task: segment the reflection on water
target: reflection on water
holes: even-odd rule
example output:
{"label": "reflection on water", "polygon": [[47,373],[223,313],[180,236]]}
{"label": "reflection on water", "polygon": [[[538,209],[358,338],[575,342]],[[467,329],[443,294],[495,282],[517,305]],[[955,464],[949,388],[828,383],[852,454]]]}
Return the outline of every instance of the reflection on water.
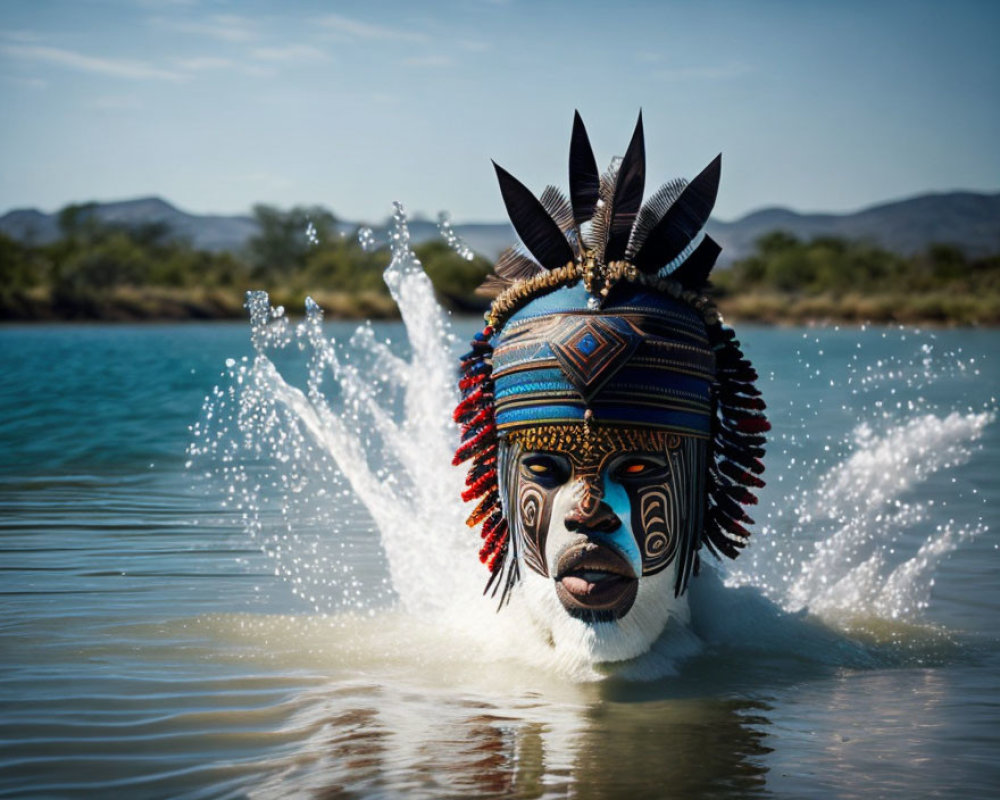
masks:
{"label": "reflection on water", "polygon": [[[337,796],[348,790],[368,795],[404,791],[426,796],[472,797],[609,796],[653,797],[746,796],[762,791],[766,769],[759,757],[770,751],[762,742],[765,705],[747,700],[648,702],[636,705],[609,702],[598,696],[557,703],[537,693],[528,693],[508,705],[472,696],[407,690],[397,687],[358,686],[356,694],[346,689],[323,703],[324,731],[313,739],[292,771],[257,789],[254,796],[283,796],[289,784],[325,796]],[[592,687],[580,695],[600,695],[600,689]]]}

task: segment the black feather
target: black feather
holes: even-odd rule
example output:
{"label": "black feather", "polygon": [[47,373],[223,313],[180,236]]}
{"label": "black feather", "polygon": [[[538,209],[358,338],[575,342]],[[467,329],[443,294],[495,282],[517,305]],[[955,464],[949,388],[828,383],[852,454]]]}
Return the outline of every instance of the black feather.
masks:
{"label": "black feather", "polygon": [[[730,415],[736,409],[755,411],[762,411],[766,410],[766,404],[762,398],[758,397],[744,397],[736,396],[727,398],[722,404],[723,408],[730,409]],[[722,400],[720,395],[720,401]]]}
{"label": "black feather", "polygon": [[644,140],[641,111],[634,132],[619,169],[612,206],[610,228],[607,246],[604,253],[605,264],[623,259],[641,203],[644,189],[645,164]]}
{"label": "black feather", "polygon": [[720,553],[730,558],[735,559],[739,554],[738,545],[731,539],[711,520],[707,528],[707,538],[706,543],[713,552],[717,555]]}
{"label": "black feather", "polygon": [[526,279],[544,271],[542,267],[517,248],[507,248],[498,258],[494,268],[496,276],[508,282]]}
{"label": "black feather", "polygon": [[711,496],[712,501],[720,511],[728,515],[733,519],[750,524],[754,524],[754,520],[747,514],[740,504],[723,493],[717,493]]}
{"label": "black feather", "polygon": [[[484,588],[483,593],[484,597],[489,592],[491,597],[495,597],[500,584],[496,582],[502,571],[502,564],[490,572],[490,576]],[[493,588],[492,592],[490,592],[492,586]]]}
{"label": "black feather", "polygon": [[745,449],[723,444],[723,446],[719,448],[719,452],[732,462],[757,475],[763,473],[764,469],[763,463],[758,458],[747,452]]}
{"label": "black feather", "polygon": [[494,162],[503,200],[514,228],[526,248],[543,267],[550,270],[563,266],[573,260],[573,252],[566,238],[538,200],[523,184]]}
{"label": "black feather", "polygon": [[562,193],[555,186],[547,186],[539,199],[542,206],[557,225],[564,232],[572,231],[574,224],[574,217],[570,203]]}
{"label": "black feather", "polygon": [[683,179],[676,179],[660,187],[641,207],[632,234],[625,257],[630,259],[641,248],[649,233],[669,209],[687,186],[687,181]]}
{"label": "black feather", "polygon": [[633,263],[643,272],[652,273],[663,267],[681,253],[703,227],[709,218],[717,196],[721,172],[721,155],[715,158],[684,190],[670,209],[651,231],[641,249],[636,253]]}
{"label": "black feather", "polygon": [[498,296],[512,284],[494,275],[488,275],[480,285],[475,290],[475,294],[483,297],[492,299]]}
{"label": "black feather", "polygon": [[751,397],[759,397],[761,394],[760,390],[751,383],[738,383],[730,381],[720,389],[720,397],[726,399],[740,395],[745,395]]}
{"label": "black feather", "polygon": [[[736,447],[755,448],[763,448],[767,442],[765,436],[745,433],[734,431],[724,426],[720,426],[719,436],[727,442]],[[758,455],[755,451],[753,455]]]}
{"label": "black feather", "polygon": [[520,577],[518,564],[512,555],[508,555],[506,545],[502,557],[507,561],[506,565],[507,575],[499,603],[498,608],[502,607],[510,600],[510,592],[516,584]]}
{"label": "black feather", "polygon": [[686,289],[698,291],[706,285],[710,273],[722,249],[712,238],[706,235],[691,255],[669,275]]}
{"label": "black feather", "polygon": [[587,237],[590,247],[598,253],[603,253],[607,243],[611,218],[612,201],[619,172],[620,159],[613,159],[606,170],[601,174],[599,189],[599,202],[591,221]]}
{"label": "black feather", "polygon": [[579,226],[592,218],[599,196],[599,172],[591,144],[579,112],[575,112],[569,159],[569,176],[570,196],[575,224]]}

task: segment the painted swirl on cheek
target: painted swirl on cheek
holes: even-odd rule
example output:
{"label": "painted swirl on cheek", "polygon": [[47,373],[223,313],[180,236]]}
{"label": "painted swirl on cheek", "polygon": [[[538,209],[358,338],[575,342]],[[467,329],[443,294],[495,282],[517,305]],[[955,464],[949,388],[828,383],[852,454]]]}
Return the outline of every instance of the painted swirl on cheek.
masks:
{"label": "painted swirl on cheek", "polygon": [[529,567],[543,576],[548,577],[548,572],[544,558],[546,534],[548,530],[551,513],[551,497],[554,492],[549,492],[522,476],[519,481],[518,496],[519,524],[517,528],[522,538],[525,562]]}
{"label": "painted swirl on cheek", "polygon": [[671,511],[677,507],[671,500],[671,494],[668,487],[660,483],[637,487],[632,504],[633,508],[633,527],[642,552],[643,574],[655,574],[671,563],[676,552],[678,537],[674,534]]}
{"label": "painted swirl on cheek", "polygon": [[631,503],[633,532],[641,550],[644,575],[656,574],[671,564],[682,548],[691,546],[702,525],[704,500],[704,488],[694,477],[704,460],[705,445],[692,438],[676,438],[666,451],[667,463],[662,469],[649,470],[648,475],[622,480]]}
{"label": "painted swirl on cheek", "polygon": [[[571,475],[577,494],[567,520],[596,535],[613,536],[617,548],[642,575],[656,575],[680,557],[684,580],[689,573],[686,566],[693,559],[703,524],[707,443],[701,439],[662,431],[565,425],[552,425],[509,432],[503,448],[505,509],[511,517],[515,546],[521,549],[525,563],[535,572],[550,578],[545,555],[555,495]],[[568,463],[568,472],[556,486],[549,486],[553,477],[534,473],[527,458],[538,455],[557,456]],[[612,461],[631,454],[641,462],[645,456],[648,468],[612,478],[606,471]],[[603,531],[595,522],[598,510],[606,504],[623,524],[619,531]]]}

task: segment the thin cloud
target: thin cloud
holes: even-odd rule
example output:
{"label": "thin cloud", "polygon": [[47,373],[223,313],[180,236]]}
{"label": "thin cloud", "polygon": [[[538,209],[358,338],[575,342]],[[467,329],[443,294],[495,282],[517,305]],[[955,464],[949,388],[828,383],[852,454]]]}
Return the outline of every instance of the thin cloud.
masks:
{"label": "thin cloud", "polygon": [[327,14],[317,20],[319,24],[331,30],[354,39],[375,40],[387,40],[421,42],[427,41],[426,35],[415,31],[402,30],[365,22],[337,14]]}
{"label": "thin cloud", "polygon": [[259,35],[253,21],[247,18],[236,15],[215,15],[204,20],[172,20],[161,17],[153,18],[150,22],[155,25],[179,32],[197,35],[232,43],[245,43],[259,40]]}
{"label": "thin cloud", "polygon": [[42,41],[43,37],[39,34],[30,30],[0,30],[0,38],[9,41],[21,43],[34,43]]}
{"label": "thin cloud", "polygon": [[204,56],[179,59],[175,60],[176,65],[180,68],[186,71],[196,72],[209,71],[223,69],[230,69],[236,66],[232,59],[213,56]]}
{"label": "thin cloud", "polygon": [[430,55],[403,59],[400,63],[405,66],[418,67],[446,67],[453,66],[455,62],[451,57],[439,54],[434,54]]}
{"label": "thin cloud", "polygon": [[43,79],[35,77],[3,76],[3,80],[8,83],[30,89],[43,89],[48,86],[48,82]]}
{"label": "thin cloud", "polygon": [[15,59],[52,64],[73,70],[106,75],[131,80],[164,80],[175,81],[183,79],[178,73],[152,66],[141,61],[92,56],[77,52],[60,48],[37,45],[0,45],[0,52]]}
{"label": "thin cloud", "polygon": [[262,47],[251,49],[250,54],[254,57],[265,61],[280,62],[312,62],[327,61],[331,58],[326,52],[314,46],[301,44],[275,47]]}
{"label": "thin cloud", "polygon": [[227,70],[255,77],[272,77],[277,73],[270,67],[229,58],[212,56],[196,56],[187,58],[175,59],[174,64],[186,73],[191,74]]}

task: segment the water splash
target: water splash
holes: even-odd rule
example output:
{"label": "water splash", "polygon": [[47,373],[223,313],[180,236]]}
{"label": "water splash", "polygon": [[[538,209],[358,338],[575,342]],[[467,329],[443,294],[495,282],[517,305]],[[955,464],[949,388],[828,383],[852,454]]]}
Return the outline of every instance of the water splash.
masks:
{"label": "water splash", "polygon": [[318,232],[314,223],[310,220],[307,225],[305,232],[305,235],[308,243],[312,246],[318,246],[320,243]]}
{"label": "water splash", "polygon": [[[881,331],[879,339],[897,338],[900,344],[914,338],[918,346],[914,358],[883,354],[866,363],[861,341],[854,341],[844,375],[838,375],[823,349],[837,344],[836,336],[822,338],[813,333],[802,334],[807,344],[796,352],[805,376],[789,406],[798,405],[799,425],[777,437],[781,452],[788,460],[785,472],[772,481],[791,483],[791,489],[771,502],[761,534],[767,544],[731,569],[727,584],[755,586],[790,612],[806,610],[841,625],[864,618],[920,623],[929,604],[936,569],[949,552],[989,530],[982,518],[959,520],[944,517],[946,501],[935,501],[942,479],[934,476],[952,471],[968,462],[979,448],[985,428],[996,419],[995,398],[986,409],[942,410],[932,400],[936,383],[952,387],[955,381],[981,375],[975,358],[965,358],[961,351],[939,348],[934,334],[902,328]],[[846,438],[823,432],[824,422],[834,415],[863,416]],[[827,396],[851,399],[833,410],[824,403]],[[948,496],[962,496],[952,480]]]}
{"label": "water splash", "polygon": [[[345,344],[325,336],[320,306],[307,298],[305,320],[294,326],[281,308],[270,308],[267,293],[250,291],[247,298],[254,358],[227,362],[229,383],[207,399],[202,421],[194,427],[190,458],[225,486],[226,502],[243,515],[248,531],[257,538],[296,592],[321,612],[348,609],[371,611],[392,595],[410,612],[445,608],[457,593],[478,595],[480,586],[464,585],[477,563],[475,538],[468,536],[461,506],[454,500],[461,491],[463,474],[449,464],[457,434],[449,413],[456,400],[452,377],[454,342],[444,313],[436,303],[430,282],[412,252],[403,208],[397,205],[390,237],[391,262],[383,276],[407,326],[409,354],[396,353],[388,342],[378,341],[370,324],[362,324]],[[344,533],[363,512],[372,516],[390,572],[383,591],[364,594],[347,557]],[[305,390],[292,385],[274,361],[294,346],[305,355]],[[455,569],[455,563],[471,565],[469,570]]]}
{"label": "water splash", "polygon": [[788,589],[783,603],[792,610],[807,608],[820,614],[868,612],[891,619],[914,619],[927,605],[932,584],[930,577],[941,558],[964,541],[986,530],[982,523],[958,525],[952,520],[935,528],[914,556],[888,571],[895,546],[905,531],[912,530],[931,519],[928,503],[900,499],[941,469],[953,468],[971,458],[974,443],[994,416],[986,412],[975,414],[923,415],[891,427],[883,436],[876,436],[868,424],[860,424],[854,432],[857,448],[853,455],[821,477],[818,486],[802,497],[796,532],[801,533],[817,521],[829,521],[836,531],[818,542]]}
{"label": "water splash", "polygon": [[473,260],[475,254],[472,250],[458,234],[454,230],[451,224],[450,216],[445,212],[440,212],[438,219],[438,228],[441,235],[450,248],[454,250],[460,257],[468,261]]}
{"label": "water splash", "polygon": [[[516,649],[519,657],[542,664],[544,648],[531,650],[515,607],[497,616],[480,595],[485,576],[476,556],[478,541],[464,524],[466,510],[458,500],[464,473],[449,464],[458,433],[449,415],[455,403],[454,364],[459,345],[412,248],[405,213],[397,203],[389,233],[390,263],[383,275],[405,325],[406,341],[379,340],[371,324],[362,324],[343,342],[327,336],[321,308],[307,299],[305,319],[295,324],[260,291],[247,294],[254,357],[227,361],[226,383],[208,398],[190,449],[191,464],[223,488],[227,506],[237,511],[294,592],[321,613],[357,612],[384,615],[389,604],[432,627],[444,620],[470,636],[479,658],[500,659]],[[826,436],[819,456],[805,458],[810,426],[829,414],[821,396],[811,400],[806,389],[827,379],[822,339],[807,333],[817,352],[798,354],[805,374],[797,427],[784,431],[775,444],[788,464],[776,482],[793,488],[772,500],[753,547],[725,575],[725,586],[709,572],[693,585],[693,601],[712,611],[694,628],[705,641],[741,642],[751,630],[755,640],[792,651],[807,646],[838,663],[864,664],[868,654],[844,643],[804,621],[806,611],[839,625],[849,618],[918,621],[927,606],[936,567],[949,552],[987,529],[981,521],[940,521],[933,502],[912,497],[932,476],[969,461],[994,411],[940,412],[920,395],[942,374],[975,374],[975,364],[925,342],[916,361],[864,363],[860,352],[851,353],[847,377],[828,379],[874,412],[845,442]],[[384,554],[385,573],[380,580],[357,572],[358,529],[367,527]],[[561,664],[559,668],[578,677],[594,677],[579,665]],[[358,234],[366,250],[378,246],[371,230]],[[669,671],[673,654],[663,651],[658,673]],[[898,384],[914,397],[894,393]]]}
{"label": "water splash", "polygon": [[366,252],[373,252],[378,249],[379,245],[375,237],[374,232],[370,227],[363,227],[358,230],[358,239],[360,247]]}

